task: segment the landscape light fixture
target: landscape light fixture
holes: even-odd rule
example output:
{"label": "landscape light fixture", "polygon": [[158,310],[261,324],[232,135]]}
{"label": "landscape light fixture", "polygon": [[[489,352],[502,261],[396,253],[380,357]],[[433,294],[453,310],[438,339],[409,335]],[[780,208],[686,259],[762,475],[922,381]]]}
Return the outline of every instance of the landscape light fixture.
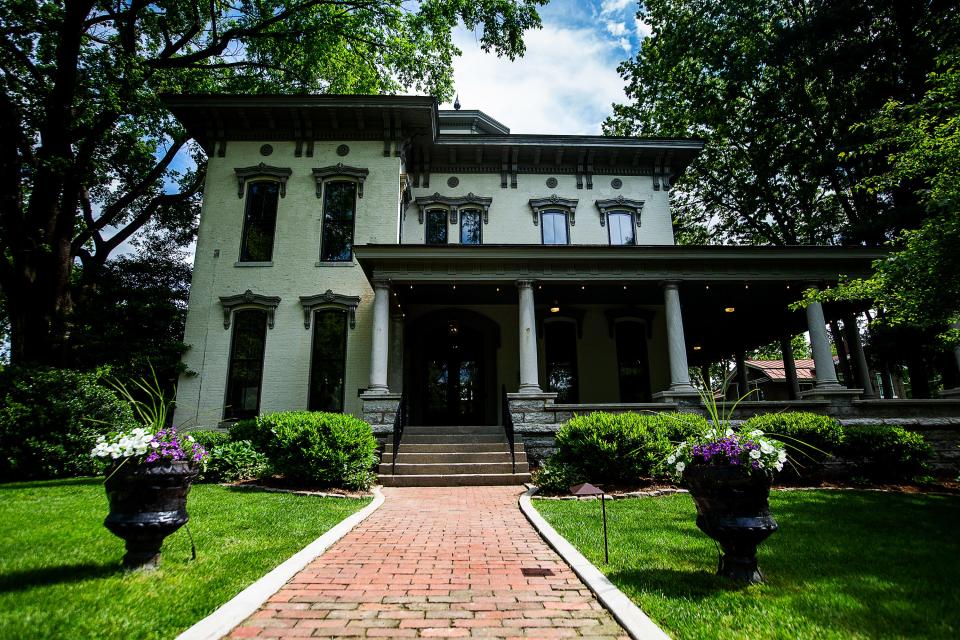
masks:
{"label": "landscape light fixture", "polygon": [[605,563],[609,564],[607,527],[605,509],[605,494],[603,490],[589,483],[584,483],[570,487],[570,491],[573,496],[578,497],[600,496],[602,513],[604,540],[604,545]]}

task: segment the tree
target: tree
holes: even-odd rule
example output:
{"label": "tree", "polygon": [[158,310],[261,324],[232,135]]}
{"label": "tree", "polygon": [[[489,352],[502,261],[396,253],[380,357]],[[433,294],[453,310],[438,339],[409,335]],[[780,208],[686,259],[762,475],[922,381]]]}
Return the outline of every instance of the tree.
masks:
{"label": "tree", "polygon": [[617,106],[605,125],[606,133],[624,135],[696,136],[706,139],[704,151],[681,179],[674,193],[676,220],[683,240],[779,245],[853,243],[881,244],[902,228],[915,228],[922,217],[911,180],[889,183],[876,193],[855,188],[862,181],[887,169],[884,155],[844,153],[863,147],[871,132],[853,126],[874,116],[889,99],[909,100],[921,93],[924,80],[941,48],[957,36],[955,3],[917,0],[741,0],[719,3],[708,0],[648,0],[638,15],[653,29],[635,58],[620,65],[630,103]]}
{"label": "tree", "polygon": [[[889,101],[878,115],[858,127],[870,132],[872,141],[852,153],[866,155],[889,154],[889,170],[863,181],[858,188],[869,193],[882,193],[891,185],[909,183],[918,185],[917,195],[925,211],[925,219],[918,228],[904,230],[890,243],[894,251],[886,258],[875,263],[875,273],[871,278],[848,281],[833,289],[808,296],[822,300],[872,299],[883,312],[877,320],[882,325],[919,334],[942,333],[950,324],[960,320],[960,163],[960,47],[941,56],[937,69],[928,75],[926,91],[915,102]],[[954,335],[947,341],[955,341],[958,336]]]}
{"label": "tree", "polygon": [[447,98],[452,94],[451,60],[458,54],[450,32],[460,22],[479,31],[482,49],[510,57],[523,54],[523,31],[540,25],[536,8],[547,0],[425,0],[414,4],[396,0],[261,0],[239,3],[176,0],[113,2],[102,0],[8,0],[0,4],[0,181],[0,287],[5,295],[11,330],[11,354],[13,363],[56,364],[64,360],[71,310],[80,297],[98,282],[111,252],[143,228],[189,237],[195,219],[205,168],[203,156],[157,99],[157,92],[295,93],[299,92],[380,93],[409,88]]}

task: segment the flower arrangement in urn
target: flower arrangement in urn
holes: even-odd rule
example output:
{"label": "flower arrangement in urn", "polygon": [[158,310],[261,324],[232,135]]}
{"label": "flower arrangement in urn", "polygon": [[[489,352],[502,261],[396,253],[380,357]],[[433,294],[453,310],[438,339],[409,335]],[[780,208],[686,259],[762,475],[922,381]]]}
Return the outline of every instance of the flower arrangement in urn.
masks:
{"label": "flower arrangement in urn", "polygon": [[187,523],[186,499],[193,480],[209,456],[205,449],[188,434],[180,434],[173,426],[165,426],[173,401],[166,399],[154,376],[153,381],[140,381],[135,383],[147,400],[140,400],[122,383],[114,383],[115,388],[131,405],[142,426],[100,438],[90,455],[107,463],[105,486],[110,508],[104,524],[108,530],[125,540],[126,548],[123,564],[125,568],[152,568],[158,565],[162,542],[169,535]]}
{"label": "flower arrangement in urn", "polygon": [[665,460],[668,473],[688,489],[697,507],[697,527],[717,542],[722,550],[717,574],[741,583],[761,583],[764,579],[757,565],[756,552],[758,545],[779,528],[770,512],[768,501],[770,486],[774,473],[782,470],[788,456],[783,444],[768,437],[761,431],[738,432],[731,427],[730,418],[739,401],[732,406],[726,415],[721,415],[712,392],[701,395],[711,419],[713,427],[682,442]]}

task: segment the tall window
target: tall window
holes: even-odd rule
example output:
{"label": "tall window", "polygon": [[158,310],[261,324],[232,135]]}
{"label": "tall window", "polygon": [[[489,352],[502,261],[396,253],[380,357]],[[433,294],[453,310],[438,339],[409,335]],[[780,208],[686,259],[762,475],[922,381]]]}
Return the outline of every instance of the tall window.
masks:
{"label": "tall window", "polygon": [[343,412],[344,400],[345,366],[347,327],[347,312],[339,309],[323,309],[315,312],[313,323],[313,337],[309,397],[309,410],[316,411]]}
{"label": "tall window", "polygon": [[479,210],[466,210],[461,212],[460,221],[460,243],[467,245],[477,245],[481,244],[481,214]]}
{"label": "tall window", "polygon": [[248,418],[257,415],[259,408],[264,353],[267,325],[267,311],[246,309],[233,311],[233,331],[231,348],[225,409],[224,414],[225,419],[235,419]]}
{"label": "tall window", "polygon": [[428,245],[443,245],[447,244],[447,212],[444,210],[432,210],[426,212],[425,229],[425,243]]}
{"label": "tall window", "polygon": [[542,218],[541,223],[543,244],[547,245],[562,244],[568,244],[567,217],[567,213],[560,211],[547,211],[542,213]]}
{"label": "tall window", "polygon": [[558,394],[557,401],[563,403],[575,403],[579,401],[578,386],[577,355],[577,339],[576,324],[568,321],[551,321],[545,323],[544,331],[547,383],[549,390]]}
{"label": "tall window", "polygon": [[329,181],[324,184],[323,217],[323,226],[321,246],[321,261],[340,262],[352,260],[352,251],[356,203],[356,183],[345,181]]}
{"label": "tall window", "polygon": [[240,257],[240,262],[266,262],[272,260],[272,254],[276,224],[276,220],[280,183],[271,181],[252,182],[248,185]]}
{"label": "tall window", "polygon": [[625,212],[609,213],[608,220],[609,236],[611,245],[636,245],[636,240],[633,219],[633,215]]}
{"label": "tall window", "polygon": [[616,341],[620,394],[620,402],[647,402],[651,400],[650,391],[649,368],[645,327],[644,323],[633,321],[621,321],[616,324]]}

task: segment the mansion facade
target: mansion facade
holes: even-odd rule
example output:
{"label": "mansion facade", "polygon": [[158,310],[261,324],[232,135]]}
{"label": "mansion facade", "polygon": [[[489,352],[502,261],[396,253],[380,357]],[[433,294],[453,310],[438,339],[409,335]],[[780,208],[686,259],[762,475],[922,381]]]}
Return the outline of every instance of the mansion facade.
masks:
{"label": "mansion facade", "polygon": [[[163,100],[209,155],[185,336],[187,369],[178,387],[175,423],[205,426],[279,410],[322,410],[356,414],[386,432],[402,398],[412,425],[498,425],[509,408],[519,432],[547,431],[574,413],[592,409],[673,408],[698,402],[689,370],[774,341],[809,330],[815,363],[810,388],[800,393],[794,370],[789,401],[819,411],[871,400],[876,394],[865,371],[849,389],[838,384],[825,325],[829,319],[851,320],[859,307],[812,304],[800,312],[789,308],[809,286],[829,286],[841,276],[865,275],[880,252],[860,248],[676,246],[671,227],[670,186],[700,152],[702,141],[584,136],[518,135],[481,111],[441,111],[433,98],[408,96],[166,96]],[[793,359],[787,352],[784,365],[789,379]]]}

